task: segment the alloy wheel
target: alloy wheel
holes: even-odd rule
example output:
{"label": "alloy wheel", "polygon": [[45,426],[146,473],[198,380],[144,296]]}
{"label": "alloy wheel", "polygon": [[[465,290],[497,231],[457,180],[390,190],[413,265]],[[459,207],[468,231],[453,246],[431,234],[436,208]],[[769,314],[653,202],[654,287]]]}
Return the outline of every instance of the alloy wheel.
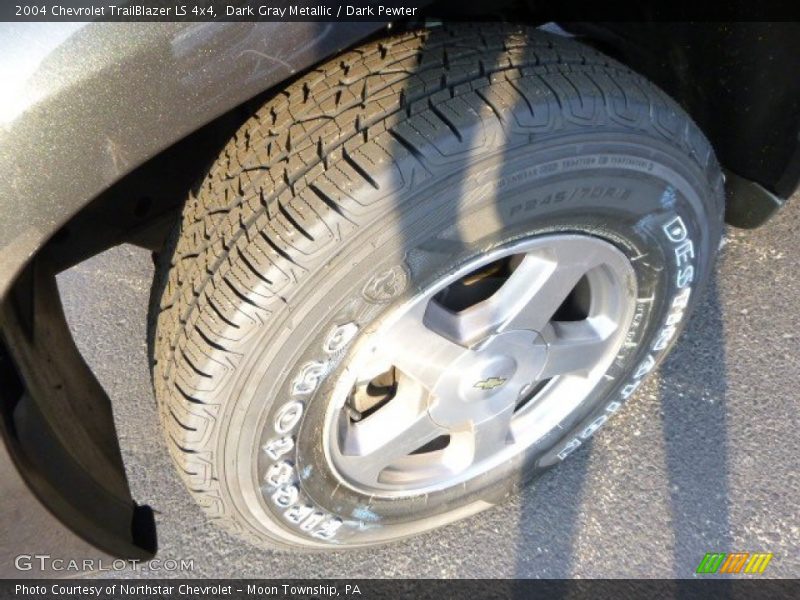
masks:
{"label": "alloy wheel", "polygon": [[378,328],[357,344],[331,401],[324,430],[326,457],[343,483],[363,493],[397,496],[420,494],[453,486],[484,472],[530,447],[581,406],[596,388],[621,348],[635,308],[636,286],[633,268],[623,253],[607,241],[588,235],[558,233],[520,241],[470,260],[450,276],[442,278],[386,317]]}

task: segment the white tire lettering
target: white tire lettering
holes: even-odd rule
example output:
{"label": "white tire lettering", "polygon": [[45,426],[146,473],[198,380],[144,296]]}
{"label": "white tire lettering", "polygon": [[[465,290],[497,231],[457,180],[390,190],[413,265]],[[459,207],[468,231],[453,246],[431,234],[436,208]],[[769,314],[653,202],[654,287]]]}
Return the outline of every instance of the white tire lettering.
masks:
{"label": "white tire lettering", "polygon": [[689,264],[694,257],[694,246],[692,240],[687,240],[675,249],[676,263],[679,266]]}
{"label": "white tire lettering", "polygon": [[687,308],[691,290],[687,288],[681,291],[673,300],[672,305],[673,308]]}
{"label": "white tire lettering", "polygon": [[583,439],[587,439],[593,435],[598,429],[604,425],[608,418],[608,415],[602,414],[591,423],[590,425],[583,430],[580,435]]}
{"label": "white tire lettering", "polygon": [[290,482],[293,478],[294,472],[293,466],[287,461],[281,461],[283,462],[273,463],[267,471],[265,475],[265,482],[272,487],[279,487]]}
{"label": "white tire lettering", "polygon": [[682,288],[686,288],[693,282],[694,276],[694,268],[690,265],[684,269],[680,270],[677,276],[677,287]]}
{"label": "white tire lettering", "polygon": [[322,522],[327,516],[325,513],[317,511],[312,514],[305,519],[299,526],[300,529],[306,532],[310,532]]}
{"label": "white tire lettering", "polygon": [[335,327],[328,336],[323,345],[323,351],[328,354],[333,354],[344,348],[355,336],[358,330],[358,326],[354,323],[347,323],[347,324]]}
{"label": "white tire lettering", "polygon": [[676,216],[661,227],[669,241],[675,243],[679,243],[685,240],[688,236],[688,231],[683,220],[680,216]]}
{"label": "white tire lettering", "polygon": [[287,508],[296,502],[299,493],[298,488],[294,485],[283,485],[276,490],[271,496],[274,503],[281,508]]}
{"label": "white tire lettering", "polygon": [[271,440],[263,446],[263,448],[267,455],[274,460],[278,460],[279,458],[292,450],[294,446],[294,440],[290,437],[282,437]]}
{"label": "white tire lettering", "polygon": [[622,390],[621,393],[622,398],[626,399],[635,392],[641,383],[641,381],[636,381],[626,385]]}
{"label": "white tire lettering", "polygon": [[560,460],[563,460],[581,445],[581,441],[576,438],[572,438],[566,445],[557,455]]}
{"label": "white tire lettering", "polygon": [[283,405],[276,415],[274,423],[274,428],[277,433],[282,434],[287,433],[293,429],[301,419],[303,412],[303,404],[298,401],[292,401]]}
{"label": "white tire lettering", "polygon": [[[265,483],[275,491],[268,497],[278,508],[284,509],[282,515],[287,521],[313,537],[323,540],[332,540],[344,523],[341,519],[317,509],[312,505],[297,503],[300,496],[300,488],[291,482],[298,480],[295,465],[287,460],[272,463],[266,470],[264,477]],[[273,423],[274,430],[283,436],[269,441],[262,447],[268,457],[276,461],[293,450],[295,446],[294,438],[289,435],[299,424],[304,414],[304,403],[298,400],[290,400],[282,405],[277,411]],[[291,388],[292,394],[297,395],[309,394],[316,390],[320,382],[329,369],[329,361],[311,361],[302,366],[294,379]],[[356,335],[358,328],[353,322],[334,328],[323,342],[322,349],[326,354],[333,354],[344,348]]]}
{"label": "white tire lettering", "polygon": [[343,523],[341,520],[335,517],[331,517],[318,529],[313,532],[312,536],[319,539],[332,539]]}
{"label": "white tire lettering", "polygon": [[296,395],[306,395],[312,393],[317,387],[325,372],[327,367],[327,363],[312,361],[303,366],[292,385],[292,393]]}
{"label": "white tire lettering", "polygon": [[655,360],[652,355],[648,355],[640,364],[634,374],[634,379],[639,379],[651,371],[655,364]]}
{"label": "white tire lettering", "polygon": [[[631,381],[622,387],[619,399],[612,400],[605,407],[604,412],[581,431],[578,437],[574,437],[567,442],[557,454],[558,459],[563,460],[582,444],[580,438],[588,440],[607,420],[608,416],[618,411],[624,402],[638,389],[646,375],[650,373],[657,363],[657,355],[665,350],[678,331],[678,325],[683,321],[691,294],[691,283],[693,282],[695,270],[692,261],[695,257],[694,242],[690,239],[688,228],[680,216],[676,215],[661,226],[666,237],[674,246],[675,267],[677,272],[675,283],[678,291],[670,303],[670,309],[661,328],[656,334],[652,347],[652,352],[647,355],[638,366],[631,377]],[[674,196],[674,189],[668,187],[664,194]]]}
{"label": "white tire lettering", "polygon": [[284,512],[284,517],[290,522],[298,526],[314,510],[312,506],[304,505],[293,505]]}

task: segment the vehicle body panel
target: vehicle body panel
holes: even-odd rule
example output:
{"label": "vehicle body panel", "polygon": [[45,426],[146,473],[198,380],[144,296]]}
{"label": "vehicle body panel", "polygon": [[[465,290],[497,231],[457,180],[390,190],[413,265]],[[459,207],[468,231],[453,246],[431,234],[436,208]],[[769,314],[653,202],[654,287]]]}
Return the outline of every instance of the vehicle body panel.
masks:
{"label": "vehicle body panel", "polygon": [[54,256],[44,245],[61,226],[103,192],[141,164],[210,121],[379,28],[381,23],[303,23],[82,23],[0,24],[0,240],[0,438],[0,467],[3,471],[0,560],[4,574],[26,575],[13,569],[14,555],[55,547],[67,558],[83,556],[94,547],[90,559],[111,556],[138,559],[152,557],[156,544],[152,511],[134,503],[128,490],[108,398],[75,348],[62,313],[55,282]]}
{"label": "vehicle body panel", "polygon": [[110,185],[160,151],[225,112],[379,28],[381,23],[297,23],[60,23],[0,25],[0,56],[4,56],[0,73],[0,209],[0,298],[26,261],[69,218]]}

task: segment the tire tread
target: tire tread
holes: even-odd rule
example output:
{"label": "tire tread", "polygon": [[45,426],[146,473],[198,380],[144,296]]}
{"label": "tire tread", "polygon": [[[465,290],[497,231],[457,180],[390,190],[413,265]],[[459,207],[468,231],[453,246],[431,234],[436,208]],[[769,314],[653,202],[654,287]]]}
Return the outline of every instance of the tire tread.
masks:
{"label": "tire tread", "polygon": [[463,145],[468,128],[488,118],[499,122],[506,136],[523,135],[529,139],[605,125],[642,133],[676,146],[692,157],[716,188],[721,212],[721,176],[709,143],[676,103],[644,78],[587,46],[524,26],[499,24],[466,25],[462,24],[398,35],[354,49],[315,69],[280,92],[243,124],[209,171],[196,193],[190,195],[157,269],[151,337],[154,386],[170,453],[191,493],[208,514],[229,529],[258,543],[258,537],[228,501],[215,471],[222,389],[241,361],[240,346],[287,304],[287,290],[358,226],[360,216],[371,210],[347,191],[365,185],[379,191],[386,185],[377,162],[391,165],[401,153],[412,157],[417,177],[427,178],[452,149]]}

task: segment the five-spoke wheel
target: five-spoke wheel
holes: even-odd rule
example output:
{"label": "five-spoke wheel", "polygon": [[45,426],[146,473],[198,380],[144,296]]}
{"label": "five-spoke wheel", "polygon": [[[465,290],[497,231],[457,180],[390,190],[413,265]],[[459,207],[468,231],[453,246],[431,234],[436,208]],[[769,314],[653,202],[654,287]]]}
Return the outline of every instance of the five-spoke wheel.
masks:
{"label": "five-spoke wheel", "polygon": [[453,485],[486,470],[526,447],[553,428],[591,392],[619,350],[632,315],[636,288],[634,272],[627,258],[610,243],[589,235],[557,234],[525,240],[475,258],[454,273],[436,282],[387,318],[381,327],[358,346],[332,404],[325,442],[332,464],[347,484],[370,493],[411,494]]}

